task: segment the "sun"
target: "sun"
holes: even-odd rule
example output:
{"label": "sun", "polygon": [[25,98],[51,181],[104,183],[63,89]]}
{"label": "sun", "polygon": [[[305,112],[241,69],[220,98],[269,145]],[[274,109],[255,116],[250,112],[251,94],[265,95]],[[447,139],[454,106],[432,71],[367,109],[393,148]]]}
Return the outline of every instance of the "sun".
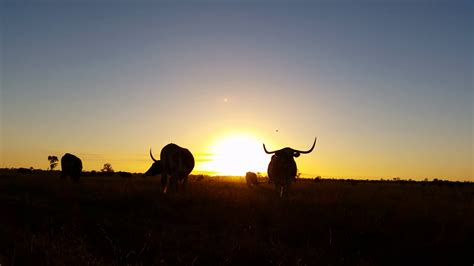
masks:
{"label": "sun", "polygon": [[243,176],[247,171],[258,172],[265,172],[269,161],[268,157],[262,149],[262,142],[253,136],[245,134],[236,134],[232,135],[229,135],[218,140],[211,146],[212,158],[207,166],[208,170],[220,175]]}

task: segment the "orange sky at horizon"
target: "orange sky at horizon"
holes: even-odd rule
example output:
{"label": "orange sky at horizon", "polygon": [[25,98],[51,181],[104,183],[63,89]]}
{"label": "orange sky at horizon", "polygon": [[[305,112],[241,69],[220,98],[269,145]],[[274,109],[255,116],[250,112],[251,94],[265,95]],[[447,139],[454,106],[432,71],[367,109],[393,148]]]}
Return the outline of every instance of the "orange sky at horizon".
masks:
{"label": "orange sky at horizon", "polygon": [[263,151],[262,143],[272,150],[289,147],[305,151],[318,138],[314,151],[294,159],[302,176],[369,179],[433,179],[474,181],[474,92],[472,84],[474,44],[473,3],[469,1],[422,1],[414,5],[405,1],[396,4],[377,1],[362,4],[351,1],[332,3],[283,1],[277,4],[234,3],[212,1],[205,5],[167,1],[148,1],[142,5],[129,0],[117,6],[106,3],[69,5],[60,1],[45,5],[21,2],[0,4],[2,39],[0,97],[0,168],[23,167],[48,169],[48,155],[74,154],[82,159],[85,170],[99,170],[108,162],[117,171],[144,172],[151,166],[150,147],[156,156],[166,144],[173,143],[189,149],[197,162],[193,173],[211,173],[223,175],[244,175],[248,171],[265,172],[271,157]]}
{"label": "orange sky at horizon", "polygon": [[[371,162],[354,160],[355,156],[347,153],[339,160],[329,160],[320,154],[335,156],[326,149],[325,139],[318,136],[318,140],[312,153],[295,158],[301,177],[306,178],[312,178],[318,176],[333,178],[378,179],[382,178],[387,179],[397,178],[419,180],[437,178],[464,181],[471,181],[471,176],[451,176],[447,173],[426,171],[427,169],[418,169],[414,172],[413,164],[409,169],[402,169],[400,162],[392,162],[379,154],[374,154],[379,160]],[[243,132],[227,132],[222,134],[218,134],[214,139],[203,144],[209,146],[199,149],[188,147],[194,155],[196,164],[192,174],[216,175],[221,176],[244,176],[247,171],[258,172],[266,176],[266,170],[271,157],[263,152],[263,142],[261,137]],[[152,162],[147,151],[133,156],[122,153],[107,155],[83,153],[76,153],[83,161],[84,171],[94,170],[99,171],[105,163],[111,163],[115,171],[125,171],[137,173],[143,173],[150,167]],[[45,169],[49,166],[46,154],[55,155],[60,158],[62,154],[45,152],[38,163],[28,163],[39,159],[26,156],[16,164],[12,163],[9,167],[32,167],[36,169]],[[278,141],[274,141],[268,137],[265,144],[269,150],[279,149],[287,146]],[[305,145],[292,145],[296,149],[309,149],[311,144],[309,140]],[[159,158],[159,148],[153,147],[154,156]],[[418,155],[413,154],[403,159],[409,161]],[[460,173],[470,170],[460,168]],[[368,170],[364,165],[372,165]]]}

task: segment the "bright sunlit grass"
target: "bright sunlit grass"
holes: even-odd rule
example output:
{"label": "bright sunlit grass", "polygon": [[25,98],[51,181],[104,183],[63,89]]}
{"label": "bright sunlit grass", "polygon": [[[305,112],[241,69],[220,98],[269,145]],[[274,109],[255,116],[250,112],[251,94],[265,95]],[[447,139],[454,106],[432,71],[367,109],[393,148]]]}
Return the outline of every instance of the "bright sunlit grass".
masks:
{"label": "bright sunlit grass", "polygon": [[210,171],[214,172],[219,175],[229,175],[233,176],[236,175],[243,176],[247,171],[260,172],[266,172],[266,170],[269,160],[268,156],[264,152],[262,148],[262,142],[250,135],[242,134],[232,134],[234,135],[229,135],[217,140],[210,148],[212,154],[210,162],[206,162],[205,168]]}

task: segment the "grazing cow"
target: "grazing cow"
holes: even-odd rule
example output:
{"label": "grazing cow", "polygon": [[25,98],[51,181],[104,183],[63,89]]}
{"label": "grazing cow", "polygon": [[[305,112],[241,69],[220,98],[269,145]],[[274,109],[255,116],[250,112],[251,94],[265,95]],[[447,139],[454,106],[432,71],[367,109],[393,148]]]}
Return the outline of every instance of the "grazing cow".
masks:
{"label": "grazing cow", "polygon": [[161,174],[161,181],[163,193],[166,193],[170,183],[177,191],[178,181],[180,181],[183,183],[183,187],[185,187],[187,180],[188,176],[194,168],[195,163],[194,158],[191,152],[187,149],[181,147],[172,143],[165,146],[161,151],[160,160],[156,160],[153,156],[150,148],[150,157],[154,162],[148,171],[143,176],[151,176]]}
{"label": "grazing cow", "polygon": [[61,158],[61,179],[66,178],[64,177],[70,176],[73,181],[79,181],[81,175],[82,169],[82,162],[77,156],[67,153]]}
{"label": "grazing cow", "polygon": [[268,166],[268,176],[270,180],[274,183],[280,194],[280,197],[287,197],[288,188],[291,182],[294,181],[297,173],[297,167],[295,162],[294,157],[298,157],[302,154],[306,154],[312,152],[315,146],[316,137],[312,146],[309,150],[305,151],[301,151],[297,150],[287,147],[279,150],[273,151],[267,151],[264,143],[263,145],[264,151],[268,154],[274,154],[271,158],[271,160]]}
{"label": "grazing cow", "polygon": [[256,173],[252,172],[247,172],[246,175],[246,182],[249,187],[258,185],[258,181]]}

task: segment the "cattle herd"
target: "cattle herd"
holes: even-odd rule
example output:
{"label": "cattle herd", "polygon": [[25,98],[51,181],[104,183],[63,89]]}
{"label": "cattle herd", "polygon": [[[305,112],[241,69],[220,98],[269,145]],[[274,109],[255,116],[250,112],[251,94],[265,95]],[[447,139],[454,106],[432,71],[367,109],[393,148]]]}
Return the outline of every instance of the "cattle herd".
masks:
{"label": "cattle herd", "polygon": [[[152,176],[161,175],[162,192],[167,193],[168,187],[172,187],[176,192],[178,189],[178,183],[185,187],[189,175],[193,169],[195,164],[194,158],[191,152],[187,149],[172,143],[162,148],[160,155],[160,160],[156,160],[153,155],[150,148],[150,156],[153,162],[149,170],[144,173],[144,176]],[[294,157],[298,157],[302,154],[306,154],[312,152],[315,146],[317,137],[315,139],[312,146],[308,151],[302,151],[287,147],[279,150],[272,151],[268,151],[263,143],[263,150],[268,154],[273,154],[267,170],[269,181],[275,185],[280,197],[286,197],[291,182],[295,180],[297,172],[297,166]],[[82,162],[77,156],[67,153],[61,159],[61,178],[65,178],[68,176],[74,181],[79,181],[82,170]],[[246,177],[247,184],[252,185],[258,184],[256,173],[247,172]]]}

